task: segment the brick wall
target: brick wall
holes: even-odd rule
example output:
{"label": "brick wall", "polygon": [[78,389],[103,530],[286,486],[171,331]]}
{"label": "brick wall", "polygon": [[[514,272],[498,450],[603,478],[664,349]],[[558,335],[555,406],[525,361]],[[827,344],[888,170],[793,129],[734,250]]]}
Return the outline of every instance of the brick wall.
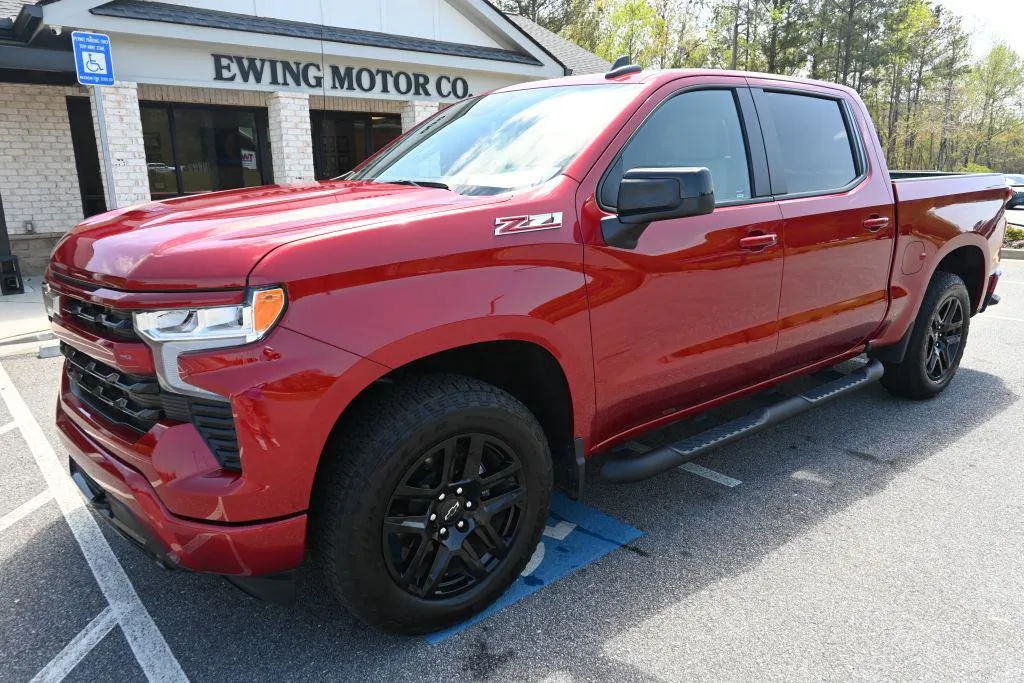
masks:
{"label": "brick wall", "polygon": [[400,104],[403,105],[400,111],[402,120],[402,128],[403,132],[407,132],[421,122],[431,116],[438,111],[438,104],[433,102],[425,101],[407,101]]}
{"label": "brick wall", "polygon": [[62,234],[36,234],[28,235],[12,236],[11,241],[12,253],[18,257],[20,270],[23,276],[42,275],[45,271],[51,252]]}
{"label": "brick wall", "polygon": [[270,93],[262,92],[220,89],[154,85],[139,83],[138,88],[138,100],[143,101],[172,102],[263,108],[267,107]]}
{"label": "brick wall", "polygon": [[32,221],[35,233],[63,233],[84,219],[66,103],[67,95],[81,92],[76,88],[0,84],[0,188],[8,230],[11,235],[25,234],[25,221]]}
{"label": "brick wall", "polygon": [[13,18],[18,15],[22,6],[28,4],[32,4],[30,0],[23,1],[17,0],[0,0],[0,18]]}
{"label": "brick wall", "polygon": [[279,184],[310,181],[314,180],[314,171],[309,95],[296,93],[275,92],[270,95],[268,102],[269,135],[271,145],[274,181]]}
{"label": "brick wall", "polygon": [[[114,179],[115,200],[112,204],[108,199],[108,209],[124,207],[151,201],[137,86],[135,83],[118,82],[114,86],[97,89],[103,103],[103,114],[105,119],[111,171]],[[102,144],[98,125],[99,117],[95,95],[92,101],[92,111],[97,143]],[[107,190],[107,180],[104,172],[103,186]]]}
{"label": "brick wall", "polygon": [[321,95],[310,95],[310,108],[315,110],[338,111],[354,112],[376,114],[401,114],[406,102],[395,100],[381,100],[361,98],[335,97],[329,97]]}

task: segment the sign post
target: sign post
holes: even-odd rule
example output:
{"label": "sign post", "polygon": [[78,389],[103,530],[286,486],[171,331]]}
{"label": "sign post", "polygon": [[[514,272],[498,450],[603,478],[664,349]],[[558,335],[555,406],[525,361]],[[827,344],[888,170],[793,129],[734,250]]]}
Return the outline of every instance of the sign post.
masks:
{"label": "sign post", "polygon": [[72,42],[78,82],[84,86],[92,86],[96,110],[100,152],[103,164],[106,193],[107,210],[117,209],[117,199],[109,148],[103,98],[100,92],[100,88],[114,85],[115,81],[110,39],[107,35],[80,31],[73,31]]}

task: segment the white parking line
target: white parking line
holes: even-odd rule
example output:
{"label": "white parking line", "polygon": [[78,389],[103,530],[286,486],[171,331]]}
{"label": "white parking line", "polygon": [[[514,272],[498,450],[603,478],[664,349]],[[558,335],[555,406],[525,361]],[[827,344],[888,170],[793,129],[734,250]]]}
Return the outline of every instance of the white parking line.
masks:
{"label": "white parking line", "polygon": [[1020,318],[991,314],[986,312],[980,315],[982,319],[988,318],[1002,320],[1024,323],[1024,318]]}
{"label": "white parking line", "polygon": [[103,535],[96,521],[85,505],[84,499],[64,468],[42,430],[1,364],[0,365],[0,394],[31,452],[66,520],[118,622],[135,656],[148,679],[158,681],[188,681],[183,670],[138,595]]}
{"label": "white parking line", "polygon": [[0,532],[2,532],[47,503],[53,498],[52,494],[48,491],[44,491],[0,518]]}
{"label": "white parking line", "polygon": [[0,436],[14,430],[17,429],[17,422],[11,422],[5,425],[0,426]]}
{"label": "white parking line", "polygon": [[78,664],[117,624],[117,618],[111,606],[107,606],[32,679],[30,683],[57,683],[65,678]]}
{"label": "white parking line", "polygon": [[742,481],[736,479],[692,462],[682,464],[679,468],[698,476],[731,488],[742,484]]}

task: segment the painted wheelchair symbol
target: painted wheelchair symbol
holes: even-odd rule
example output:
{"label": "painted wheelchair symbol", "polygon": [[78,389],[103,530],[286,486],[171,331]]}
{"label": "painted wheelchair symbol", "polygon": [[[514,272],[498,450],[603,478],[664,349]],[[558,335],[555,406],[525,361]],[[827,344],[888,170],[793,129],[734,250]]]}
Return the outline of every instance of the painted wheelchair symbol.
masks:
{"label": "painted wheelchair symbol", "polygon": [[101,53],[90,53],[92,52],[83,54],[83,66],[86,72],[97,74],[107,74],[107,69],[106,60]]}

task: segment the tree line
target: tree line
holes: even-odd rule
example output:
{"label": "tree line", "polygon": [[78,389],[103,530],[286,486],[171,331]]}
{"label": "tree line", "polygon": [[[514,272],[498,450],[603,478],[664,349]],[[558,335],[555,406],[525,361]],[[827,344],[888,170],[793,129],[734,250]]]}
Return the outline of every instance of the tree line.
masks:
{"label": "tree line", "polygon": [[979,170],[1024,173],[1024,59],[1005,44],[997,44],[980,57],[973,55],[972,37],[959,16],[929,0],[503,0],[503,9],[517,12],[610,61],[625,53],[647,68],[726,68],[811,77],[851,86],[860,93],[872,114],[891,167],[900,169]]}

